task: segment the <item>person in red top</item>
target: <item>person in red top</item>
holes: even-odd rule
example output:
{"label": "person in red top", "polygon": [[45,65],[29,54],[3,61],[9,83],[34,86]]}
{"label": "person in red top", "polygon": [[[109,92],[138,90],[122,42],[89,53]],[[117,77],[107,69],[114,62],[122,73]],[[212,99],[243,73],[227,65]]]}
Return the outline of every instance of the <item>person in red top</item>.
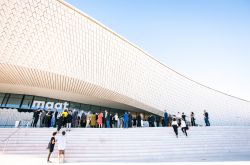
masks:
{"label": "person in red top", "polygon": [[103,122],[102,121],[103,117],[103,113],[101,111],[98,115],[98,122],[97,120],[98,123],[98,127],[101,128],[102,128],[102,124]]}

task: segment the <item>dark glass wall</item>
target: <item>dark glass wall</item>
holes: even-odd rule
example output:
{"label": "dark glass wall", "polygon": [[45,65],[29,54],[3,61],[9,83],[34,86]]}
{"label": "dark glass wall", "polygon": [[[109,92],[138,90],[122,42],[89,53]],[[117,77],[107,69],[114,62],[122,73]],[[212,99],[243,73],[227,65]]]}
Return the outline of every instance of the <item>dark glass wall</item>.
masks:
{"label": "dark glass wall", "polygon": [[1,106],[4,99],[5,95],[4,93],[0,93],[0,106]]}
{"label": "dark glass wall", "polygon": [[[111,113],[117,113],[120,115],[124,113],[124,110],[110,108],[87,104],[77,103],[78,102],[73,102],[62,100],[37,96],[26,95],[16,94],[4,93],[0,93],[0,107],[3,108],[16,108],[21,112],[31,112],[36,109],[38,108],[34,107],[33,106],[33,101],[44,101],[44,105],[46,105],[47,102],[59,103],[63,103],[67,102],[69,105],[68,104],[68,109],[72,109],[79,110],[87,112],[98,113],[101,111],[105,112],[104,111],[106,110],[110,112]],[[46,108],[43,109],[47,110]]]}
{"label": "dark glass wall", "polygon": [[23,101],[21,105],[21,109],[31,109],[32,103],[34,99],[34,96],[31,96],[25,95]]}

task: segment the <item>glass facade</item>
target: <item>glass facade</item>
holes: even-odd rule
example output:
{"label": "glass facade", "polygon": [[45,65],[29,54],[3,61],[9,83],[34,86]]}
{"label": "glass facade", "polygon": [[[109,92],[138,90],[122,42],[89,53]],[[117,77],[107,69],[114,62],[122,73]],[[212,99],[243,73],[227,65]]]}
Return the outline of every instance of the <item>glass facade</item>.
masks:
{"label": "glass facade", "polygon": [[31,109],[31,106],[34,99],[34,96],[31,96],[25,95],[22,103],[20,107],[22,108],[20,109]]}
{"label": "glass facade", "polygon": [[[131,111],[129,110],[124,110],[105,107],[94,105],[80,103],[62,100],[37,96],[25,95],[20,94],[0,93],[0,108],[14,108],[18,109],[19,112],[32,112],[37,109],[37,105],[38,106],[42,107],[40,109],[48,110],[49,109],[55,109],[53,108],[47,108],[50,107],[56,107],[54,106],[60,107],[60,104],[64,104],[66,101],[68,105],[67,108],[69,109],[87,112],[98,113],[101,111],[105,111],[106,110],[113,114],[117,112],[120,116],[121,115],[126,111]],[[39,102],[39,104],[34,105],[34,101]],[[64,109],[62,108],[58,108],[58,111],[62,111]],[[135,112],[133,112],[133,114],[138,114]],[[143,112],[146,113],[148,112]]]}
{"label": "glass facade", "polygon": [[5,94],[1,93],[0,94],[0,106],[1,106],[5,96]]}
{"label": "glass facade", "polygon": [[113,115],[117,113],[119,117],[123,116],[124,113],[130,111],[132,115],[133,118],[140,114],[143,114],[144,118],[144,120],[147,120],[147,118],[151,113],[145,111],[143,112],[134,112],[129,110],[125,110],[106,107],[95,105],[86,104],[74,102],[63,100],[56,99],[44,97],[28,95],[19,94],[5,93],[0,93],[0,127],[4,126],[13,126],[15,122],[15,121],[27,119],[31,120],[33,115],[32,111],[33,112],[38,109],[48,110],[51,109],[52,111],[57,108],[57,111],[62,112],[66,105],[66,108],[72,110],[76,110],[81,113],[83,112],[87,114],[88,113],[98,113],[102,111],[103,112],[106,110],[111,114]]}
{"label": "glass facade", "polygon": [[5,105],[6,107],[15,108],[20,108],[22,101],[24,96],[22,95],[14,94],[10,94],[10,95],[6,104]]}

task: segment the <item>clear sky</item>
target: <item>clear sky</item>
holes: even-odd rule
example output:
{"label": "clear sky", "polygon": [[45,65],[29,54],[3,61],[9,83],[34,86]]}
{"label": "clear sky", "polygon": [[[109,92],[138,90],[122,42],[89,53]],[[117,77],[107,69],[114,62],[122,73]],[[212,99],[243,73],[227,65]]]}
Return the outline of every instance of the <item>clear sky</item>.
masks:
{"label": "clear sky", "polygon": [[69,3],[84,12],[143,49],[152,56],[178,72],[188,77],[205,85],[237,97],[250,101],[250,0],[65,0]]}

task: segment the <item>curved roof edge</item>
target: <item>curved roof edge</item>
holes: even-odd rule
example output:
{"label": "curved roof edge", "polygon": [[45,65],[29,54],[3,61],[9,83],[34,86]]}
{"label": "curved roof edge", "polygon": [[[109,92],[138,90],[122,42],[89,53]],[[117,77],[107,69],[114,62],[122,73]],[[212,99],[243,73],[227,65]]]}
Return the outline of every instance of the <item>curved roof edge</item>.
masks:
{"label": "curved roof edge", "polygon": [[153,57],[148,53],[141,48],[135,44],[129,41],[124,37],[118,34],[95,19],[91,17],[82,11],[78,9],[74,6],[62,0],[56,0],[65,6],[75,11],[81,15],[85,17],[93,22],[97,24],[103,28],[129,44],[133,47],[137,49],[142,52],[153,60],[157,62],[170,70],[174,72],[180,76],[186,78],[186,79],[199,85],[209,89],[227,96],[230,97],[243,101],[248,102],[250,103],[250,100],[243,99],[239,97],[234,96],[221,91],[205,85],[198,82],[182,74],[167,66],[167,65]]}

